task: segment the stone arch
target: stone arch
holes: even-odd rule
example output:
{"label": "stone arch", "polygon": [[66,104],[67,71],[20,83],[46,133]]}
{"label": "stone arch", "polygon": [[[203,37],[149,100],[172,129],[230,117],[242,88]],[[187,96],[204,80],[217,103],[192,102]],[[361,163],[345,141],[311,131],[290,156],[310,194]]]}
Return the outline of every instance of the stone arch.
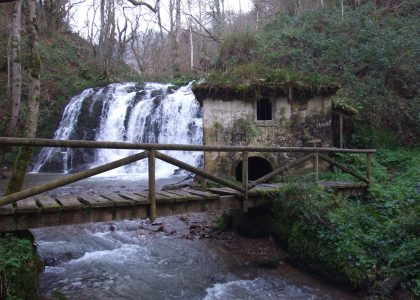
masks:
{"label": "stone arch", "polygon": [[[267,159],[257,156],[253,156],[248,158],[248,176],[249,180],[255,180],[273,171],[273,167]],[[235,172],[236,180],[242,182],[242,163],[243,165],[242,159],[237,165],[235,169]]]}

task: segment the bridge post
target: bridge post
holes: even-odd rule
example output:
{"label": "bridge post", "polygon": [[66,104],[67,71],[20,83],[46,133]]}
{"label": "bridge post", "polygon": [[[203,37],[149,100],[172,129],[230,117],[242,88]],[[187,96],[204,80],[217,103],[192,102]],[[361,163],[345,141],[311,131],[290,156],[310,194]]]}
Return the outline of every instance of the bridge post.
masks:
{"label": "bridge post", "polygon": [[366,175],[368,182],[369,187],[372,181],[372,155],[373,154],[369,153],[367,155],[367,162]]}
{"label": "bridge post", "polygon": [[246,151],[242,152],[242,183],[244,190],[243,197],[243,201],[242,205],[243,207],[243,211],[246,212],[248,211],[248,189],[249,191],[248,184],[248,153],[249,152]]}
{"label": "bridge post", "polygon": [[315,177],[315,181],[318,182],[319,180],[319,154],[317,150],[314,154],[314,167]]}
{"label": "bridge post", "polygon": [[151,221],[155,220],[157,216],[156,209],[156,188],[155,167],[155,163],[156,151],[152,149],[149,151],[148,164],[148,171],[149,179],[148,177],[149,189],[149,193],[150,207],[149,216]]}

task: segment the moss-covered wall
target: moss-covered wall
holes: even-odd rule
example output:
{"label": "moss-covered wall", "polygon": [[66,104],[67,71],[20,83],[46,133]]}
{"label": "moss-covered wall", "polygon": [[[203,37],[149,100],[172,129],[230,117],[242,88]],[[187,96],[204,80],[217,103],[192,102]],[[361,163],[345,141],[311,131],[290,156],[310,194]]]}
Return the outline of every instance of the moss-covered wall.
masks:
{"label": "moss-covered wall", "polygon": [[[257,120],[256,111],[256,103],[258,96],[241,99],[233,99],[229,100],[216,98],[210,95],[201,100],[203,107],[204,145],[217,145],[276,146],[313,146],[312,140],[322,141],[316,146],[331,146],[332,141],[331,126],[331,101],[329,97],[321,96],[316,96],[310,99],[294,99],[290,100],[284,96],[269,95],[272,105],[272,120],[261,121]],[[227,153],[205,152],[205,170],[215,174],[221,174],[234,177],[236,167],[241,160],[241,153]],[[250,153],[249,156],[259,156],[265,158],[274,168],[294,159],[301,154],[291,153]]]}

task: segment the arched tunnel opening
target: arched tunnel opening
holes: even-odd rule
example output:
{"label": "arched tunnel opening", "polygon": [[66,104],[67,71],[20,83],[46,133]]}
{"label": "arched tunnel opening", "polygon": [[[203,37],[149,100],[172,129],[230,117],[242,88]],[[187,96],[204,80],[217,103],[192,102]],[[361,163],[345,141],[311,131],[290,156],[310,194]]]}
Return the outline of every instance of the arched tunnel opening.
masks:
{"label": "arched tunnel opening", "polygon": [[[249,157],[248,160],[248,179],[252,181],[253,181],[273,171],[273,167],[271,165],[266,159],[259,157]],[[242,166],[243,162],[241,161],[240,161],[235,170],[236,180],[242,182]]]}

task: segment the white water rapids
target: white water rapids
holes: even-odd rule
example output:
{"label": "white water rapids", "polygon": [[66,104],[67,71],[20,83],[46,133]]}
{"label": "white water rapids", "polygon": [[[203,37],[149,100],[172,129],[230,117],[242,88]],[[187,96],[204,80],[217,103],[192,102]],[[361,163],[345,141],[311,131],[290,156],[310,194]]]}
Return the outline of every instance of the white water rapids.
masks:
{"label": "white water rapids", "polygon": [[[191,84],[176,89],[171,84],[149,83],[142,84],[130,83],[115,83],[99,89],[88,89],[71,99],[65,110],[59,127],[55,133],[54,139],[93,139],[99,141],[116,141],[138,143],[151,143],[202,144],[202,125],[201,108],[191,89]],[[32,172],[74,172],[79,170],[104,164],[140,152],[133,150],[103,149],[91,150],[44,148],[41,152]],[[143,160],[105,173],[106,176],[129,174],[138,178],[147,176],[147,161]],[[200,164],[202,152],[173,151],[169,154],[189,164],[196,166]],[[168,177],[176,171],[176,167],[157,160],[156,176],[160,178]]]}

